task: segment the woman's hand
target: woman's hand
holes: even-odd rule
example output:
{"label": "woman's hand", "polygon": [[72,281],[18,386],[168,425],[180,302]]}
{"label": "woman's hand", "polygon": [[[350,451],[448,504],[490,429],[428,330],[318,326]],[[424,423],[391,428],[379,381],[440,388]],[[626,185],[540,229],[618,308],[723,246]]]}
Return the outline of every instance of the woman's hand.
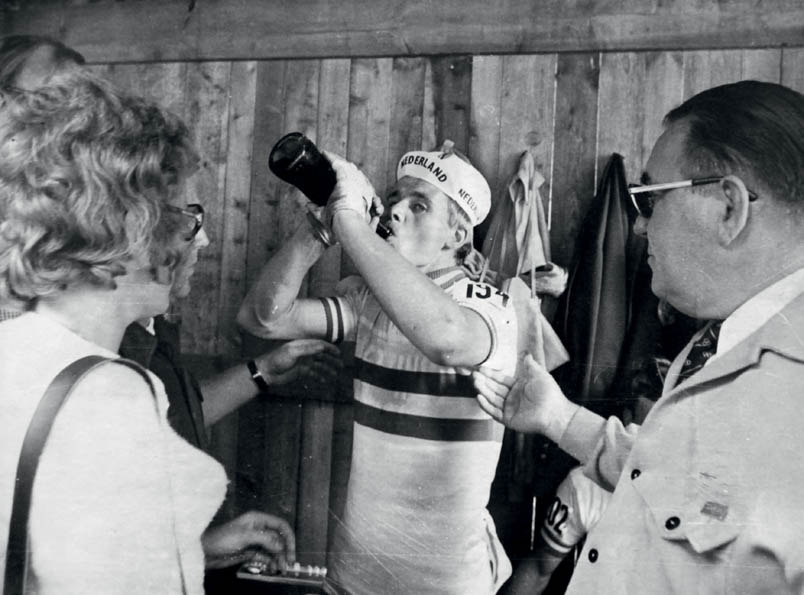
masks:
{"label": "woman's hand", "polygon": [[295,562],[295,538],[293,530],[285,520],[260,511],[250,511],[224,524],[208,528],[202,536],[202,543],[207,568],[222,568],[254,560],[267,564],[273,572]]}
{"label": "woman's hand", "polygon": [[567,399],[551,375],[528,354],[524,359],[515,379],[497,371],[482,367],[473,373],[474,386],[478,391],[477,398],[481,408],[496,420],[517,431],[542,434],[554,440],[558,440],[578,407]]}

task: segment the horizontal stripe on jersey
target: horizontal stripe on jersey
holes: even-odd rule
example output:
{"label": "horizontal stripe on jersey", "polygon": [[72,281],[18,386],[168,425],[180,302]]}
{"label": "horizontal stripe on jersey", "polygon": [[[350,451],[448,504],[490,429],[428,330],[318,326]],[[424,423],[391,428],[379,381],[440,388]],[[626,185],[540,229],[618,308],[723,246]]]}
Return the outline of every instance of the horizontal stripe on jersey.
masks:
{"label": "horizontal stripe on jersey", "polygon": [[354,402],[354,422],[385,433],[427,440],[454,442],[496,441],[501,438],[502,433],[494,431],[496,422],[491,419],[485,420],[464,420],[427,417],[387,411],[370,406],[360,402]]}
{"label": "horizontal stripe on jersey", "polygon": [[361,381],[386,390],[400,392],[424,394],[435,396],[461,397],[474,399],[475,392],[471,376],[454,373],[410,371],[390,368],[371,363],[359,358],[355,358],[355,378]]}

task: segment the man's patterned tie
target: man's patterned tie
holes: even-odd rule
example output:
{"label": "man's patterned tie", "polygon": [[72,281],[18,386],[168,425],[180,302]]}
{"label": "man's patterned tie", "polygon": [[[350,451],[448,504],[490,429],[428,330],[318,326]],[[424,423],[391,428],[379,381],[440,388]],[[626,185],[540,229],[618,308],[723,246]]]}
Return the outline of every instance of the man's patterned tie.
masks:
{"label": "man's patterned tie", "polygon": [[717,343],[722,321],[717,321],[711,323],[700,338],[694,343],[679,373],[676,384],[683,382],[701,369],[709,358],[716,354]]}

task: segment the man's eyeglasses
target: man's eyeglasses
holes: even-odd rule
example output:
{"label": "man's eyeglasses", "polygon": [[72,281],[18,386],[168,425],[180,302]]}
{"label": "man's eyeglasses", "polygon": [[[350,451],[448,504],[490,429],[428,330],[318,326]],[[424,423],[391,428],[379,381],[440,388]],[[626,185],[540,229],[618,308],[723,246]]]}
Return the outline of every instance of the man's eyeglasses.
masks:
{"label": "man's eyeglasses", "polygon": [[[706,177],[689,179],[681,181],[646,185],[638,184],[629,184],[628,191],[633,204],[639,215],[645,218],[651,218],[656,201],[659,197],[660,193],[681,188],[717,183],[721,182],[725,176],[715,176],[713,177]],[[759,197],[753,192],[748,189],[749,200],[753,202]]]}
{"label": "man's eyeglasses", "polygon": [[188,204],[185,209],[168,204],[164,205],[168,211],[182,214],[185,218],[186,224],[184,228],[185,233],[183,237],[187,241],[192,240],[202,228],[204,220],[204,208],[199,204]]}

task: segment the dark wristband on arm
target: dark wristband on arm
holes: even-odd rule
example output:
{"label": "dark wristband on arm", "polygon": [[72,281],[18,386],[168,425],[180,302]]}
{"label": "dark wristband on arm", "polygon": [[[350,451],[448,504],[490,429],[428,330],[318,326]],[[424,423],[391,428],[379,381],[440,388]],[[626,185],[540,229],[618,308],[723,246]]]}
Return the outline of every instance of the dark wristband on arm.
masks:
{"label": "dark wristband on arm", "polygon": [[258,388],[261,394],[267,394],[269,391],[269,386],[265,379],[262,375],[257,366],[254,360],[249,360],[246,364],[252,379]]}

